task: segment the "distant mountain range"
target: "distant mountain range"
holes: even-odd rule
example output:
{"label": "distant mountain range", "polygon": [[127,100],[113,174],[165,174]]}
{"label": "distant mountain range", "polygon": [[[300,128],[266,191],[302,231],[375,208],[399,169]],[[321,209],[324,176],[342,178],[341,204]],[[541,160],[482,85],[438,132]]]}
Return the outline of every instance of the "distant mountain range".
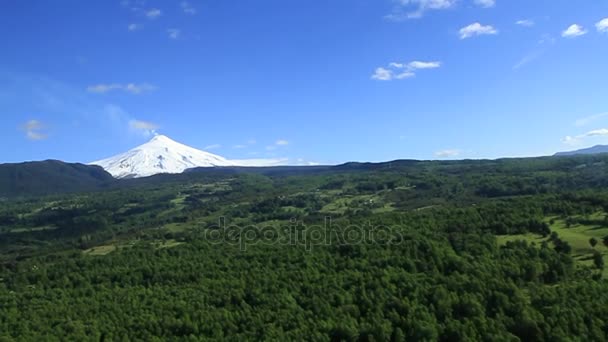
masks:
{"label": "distant mountain range", "polygon": [[[281,165],[285,160],[262,159],[252,160],[231,160],[178,143],[165,136],[159,135],[150,141],[123,154],[87,165],[66,163],[55,160],[8,164],[0,164],[0,199],[5,198],[91,191],[115,187],[134,186],[166,181],[177,181],[191,177],[203,177],[221,175],[228,173],[255,173],[267,175],[294,175],[325,172],[333,172],[398,168],[405,169],[421,164],[438,165],[458,165],[470,167],[497,167],[506,163],[511,163],[510,159],[486,160],[436,161],[398,160],[384,163],[350,163],[334,166],[289,166]],[[589,158],[605,161],[604,156],[592,157],[588,155],[608,153],[608,145],[599,145],[594,147],[573,151],[556,153],[555,156],[573,156],[567,159],[549,157],[525,158],[528,162],[545,167],[570,168],[587,163]],[[131,178],[143,178],[138,180]]]}
{"label": "distant mountain range", "polygon": [[[379,163],[362,163],[354,162],[333,166],[286,166],[258,167],[241,166],[219,156],[210,155],[208,167],[188,167],[191,161],[201,162],[198,154],[187,154],[181,165],[172,164],[177,158],[171,154],[172,149],[159,151],[162,158],[156,158],[154,163],[150,165],[150,161],[155,154],[128,154],[116,160],[124,161],[125,174],[133,177],[116,178],[98,165],[70,164],[55,160],[9,164],[0,164],[0,201],[9,198],[24,198],[35,196],[94,191],[109,189],[121,189],[144,186],[156,186],[160,183],[190,181],[208,182],[227,175],[245,173],[269,176],[285,176],[315,174],[331,174],[344,172],[381,171],[391,170],[407,174],[421,168],[437,168],[446,171],[467,173],[473,170],[488,172],[523,167],[530,170],[554,170],[562,172],[578,172],[582,166],[608,164],[608,155],[597,155],[605,150],[596,147],[589,152],[582,151],[568,152],[576,155],[558,158],[552,157],[518,158],[490,160],[463,160],[437,161],[401,160]],[[134,177],[130,170],[143,174],[136,164],[129,164],[129,157],[143,158],[143,167],[149,166],[149,170],[157,170],[166,171],[150,177]],[[148,152],[155,150],[147,146],[144,150]],[[117,170],[121,170],[120,164],[108,164],[118,166]],[[178,174],[179,168],[188,168]],[[594,173],[593,176],[602,177]]]}
{"label": "distant mountain range", "polygon": [[582,155],[597,154],[604,153],[608,153],[608,145],[597,145],[592,147],[573,151],[561,152],[555,154],[555,156],[565,156]]}
{"label": "distant mountain range", "polygon": [[282,165],[286,160],[276,159],[264,159],[232,160],[179,143],[163,135],[156,135],[149,142],[118,155],[102,160],[91,163],[91,165],[99,165],[116,178],[137,178],[150,176],[158,174],[176,174],[181,173],[188,169],[202,167],[216,167],[275,166]]}

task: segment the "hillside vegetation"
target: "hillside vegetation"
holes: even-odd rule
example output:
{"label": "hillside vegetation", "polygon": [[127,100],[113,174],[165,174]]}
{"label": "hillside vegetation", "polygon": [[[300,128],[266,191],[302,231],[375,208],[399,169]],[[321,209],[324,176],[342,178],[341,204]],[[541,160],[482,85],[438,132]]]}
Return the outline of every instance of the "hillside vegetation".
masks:
{"label": "hillside vegetation", "polygon": [[603,266],[608,249],[608,155],[570,157],[447,162],[398,161],[379,164],[347,164],[335,167],[262,169],[201,169],[182,174],[118,181],[89,193],[86,187],[75,193],[25,197],[1,202],[0,214],[0,340],[205,340],[464,341],[600,341],[608,339],[608,287]]}

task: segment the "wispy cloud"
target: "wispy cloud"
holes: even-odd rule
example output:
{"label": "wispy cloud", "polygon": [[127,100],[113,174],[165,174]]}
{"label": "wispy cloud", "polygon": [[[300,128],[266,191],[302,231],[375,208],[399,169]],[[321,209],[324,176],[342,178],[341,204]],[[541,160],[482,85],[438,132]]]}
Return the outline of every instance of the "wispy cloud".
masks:
{"label": "wispy cloud", "polygon": [[47,139],[48,135],[42,132],[46,127],[38,120],[33,119],[28,121],[22,126],[22,130],[24,130],[26,134],[27,139],[36,141],[41,140]]}
{"label": "wispy cloud", "polygon": [[[232,146],[233,149],[244,149],[256,144],[258,142],[254,139],[250,139],[244,143],[238,144]],[[279,145],[278,143],[275,145]]]}
{"label": "wispy cloud", "polygon": [[131,23],[133,24],[129,24],[127,28],[128,28],[128,31],[132,32],[138,30],[139,30],[144,27],[143,26],[139,24]]}
{"label": "wispy cloud", "polygon": [[172,28],[167,30],[167,33],[170,39],[177,39],[180,37],[181,31],[181,30],[174,28]]}
{"label": "wispy cloud", "polygon": [[601,33],[608,33],[608,18],[605,18],[595,24],[596,29]]}
{"label": "wispy cloud", "polygon": [[442,150],[435,152],[435,156],[441,158],[451,158],[459,156],[461,153],[461,151],[457,149],[449,149],[445,150]]}
{"label": "wispy cloud", "polygon": [[134,131],[138,132],[144,135],[145,136],[150,136],[156,134],[156,130],[160,128],[160,126],[156,124],[150,122],[138,120],[137,119],[133,119],[129,121],[129,128]]}
{"label": "wispy cloud", "polygon": [[494,7],[496,5],[496,1],[494,0],[474,0],[474,3],[479,6],[481,7],[488,8]]}
{"label": "wispy cloud", "polygon": [[267,151],[272,151],[277,150],[277,148],[286,146],[290,144],[291,143],[287,140],[283,139],[279,139],[272,145],[265,146]]}
{"label": "wispy cloud", "polygon": [[248,166],[263,167],[288,165],[290,164],[288,158],[276,158],[272,159],[254,159],[234,160],[230,160],[240,166]]}
{"label": "wispy cloud", "polygon": [[527,27],[531,27],[535,25],[535,23],[533,20],[527,19],[523,19],[515,22],[515,24],[520,26]]}
{"label": "wispy cloud", "polygon": [[543,35],[541,39],[538,41],[537,45],[533,50],[529,52],[516,63],[513,67],[514,70],[520,69],[522,67],[536,60],[542,56],[546,51],[549,47],[555,43],[555,38],[551,36],[547,35]]}
{"label": "wispy cloud", "polygon": [[213,145],[209,145],[205,147],[204,146],[204,150],[213,150],[221,148],[221,145],[219,144],[211,144]]}
{"label": "wispy cloud", "polygon": [[394,0],[395,4],[392,12],[384,18],[393,21],[401,21],[407,19],[421,18],[427,11],[436,10],[443,10],[451,8],[459,1],[457,0]]}
{"label": "wispy cloud", "polygon": [[586,138],[597,137],[601,137],[608,136],[608,128],[602,128],[600,129],[592,130],[582,134],[575,136],[567,136],[562,139],[563,144],[573,145],[577,145],[583,142]]}
{"label": "wispy cloud", "polygon": [[128,8],[132,11],[136,12],[143,11],[143,6],[145,6],[146,1],[144,0],[122,0],[121,3],[122,6]]}
{"label": "wispy cloud", "polygon": [[460,29],[459,31],[460,39],[465,39],[470,38],[475,36],[486,35],[494,35],[498,34],[498,30],[493,27],[494,26],[488,25],[483,25],[478,22],[476,22]]}
{"label": "wispy cloud", "polygon": [[413,61],[408,63],[394,62],[389,63],[387,68],[381,67],[376,68],[370,79],[384,81],[389,81],[395,79],[401,80],[402,79],[412,78],[416,75],[416,71],[424,69],[433,69],[441,67],[442,63],[438,61],[431,61],[427,62],[421,61]]}
{"label": "wispy cloud", "polygon": [[602,118],[607,117],[608,117],[608,112],[605,113],[602,113],[593,115],[576,120],[575,124],[578,128],[579,127],[585,126]]}
{"label": "wispy cloud", "polygon": [[162,11],[158,9],[154,8],[149,10],[145,12],[145,14],[147,18],[152,19],[156,19],[162,15]]}
{"label": "wispy cloud", "polygon": [[588,32],[582,26],[577,24],[570,25],[567,29],[562,32],[562,37],[567,38],[575,38],[586,34]]}
{"label": "wispy cloud", "polygon": [[134,94],[139,94],[156,90],[158,88],[148,83],[137,84],[133,83],[123,84],[113,83],[115,84],[100,84],[94,85],[87,87],[87,91],[93,93],[104,94],[115,90],[122,91]]}
{"label": "wispy cloud", "polygon": [[197,11],[190,3],[186,1],[182,1],[180,4],[180,6],[184,13],[188,14],[193,15],[197,13]]}

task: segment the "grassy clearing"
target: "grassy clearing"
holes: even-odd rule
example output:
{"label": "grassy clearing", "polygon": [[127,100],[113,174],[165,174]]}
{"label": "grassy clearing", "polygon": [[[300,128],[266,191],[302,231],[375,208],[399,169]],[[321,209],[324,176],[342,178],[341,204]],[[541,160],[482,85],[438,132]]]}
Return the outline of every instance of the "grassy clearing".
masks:
{"label": "grassy clearing", "polygon": [[299,208],[294,206],[284,206],[286,207],[282,207],[285,211],[289,212],[293,212],[295,214],[305,214],[306,212],[307,211],[303,208]]}
{"label": "grassy clearing", "polygon": [[23,228],[18,228],[10,229],[6,232],[11,233],[22,233],[35,232],[53,230],[58,229],[54,226],[41,226],[43,227]]}
{"label": "grassy clearing", "polygon": [[108,254],[117,250],[117,246],[112,244],[113,245],[105,245],[93,247],[82,252],[86,255],[93,256],[103,256]]}
{"label": "grassy clearing", "polygon": [[[593,266],[592,256],[594,251],[598,251],[603,255],[604,263],[608,263],[608,248],[602,242],[603,238],[608,235],[608,228],[600,224],[572,224],[569,228],[566,221],[557,217],[548,217],[545,222],[550,223],[550,230],[557,233],[560,239],[569,243],[572,248],[572,256],[578,264],[588,266]],[[544,238],[538,234],[528,233],[519,235],[497,236],[497,241],[499,245],[503,245],[510,241],[517,241],[522,240],[539,245],[544,241],[549,241],[549,238]],[[600,222],[604,219],[605,213],[599,212],[586,217],[588,220]],[[596,246],[592,247],[590,243],[590,238],[595,238],[598,242]],[[604,273],[604,277],[608,277],[608,273]]]}
{"label": "grassy clearing", "polygon": [[154,243],[156,248],[158,249],[171,248],[176,247],[180,245],[184,244],[184,242],[180,242],[173,239],[169,239],[171,240],[163,241],[165,242],[159,241]]}
{"label": "grassy clearing", "polygon": [[530,233],[525,234],[513,235],[508,235],[496,236],[498,244],[502,246],[509,242],[519,241],[523,240],[529,243],[535,242],[533,243],[539,244],[543,242],[544,241],[548,241],[548,240],[539,235],[531,233]]}
{"label": "grassy clearing", "polygon": [[232,180],[226,180],[208,184],[204,183],[197,183],[193,184],[185,189],[200,191],[208,193],[224,192],[233,190],[230,184]]}
{"label": "grassy clearing", "polygon": [[385,203],[382,197],[375,195],[344,195],[344,196],[337,198],[330,203],[324,206],[321,210],[322,213],[333,214],[344,214],[349,209],[370,209],[375,213],[389,212],[395,210],[391,203]]}
{"label": "grassy clearing", "polygon": [[169,232],[174,233],[178,233],[187,231],[191,229],[193,224],[189,223],[190,224],[182,223],[170,223],[163,226],[163,229],[167,230]]}
{"label": "grassy clearing", "polygon": [[[599,224],[586,225],[584,224],[574,224],[568,227],[565,220],[557,219],[553,218],[553,223],[551,226],[552,231],[557,232],[561,239],[566,241],[572,246],[572,256],[579,264],[587,266],[593,266],[592,256],[594,251],[598,251],[602,254],[605,265],[608,261],[608,248],[603,243],[603,238],[608,235],[608,228]],[[587,218],[599,222],[604,219],[605,213],[596,213]],[[595,238],[598,242],[594,249],[590,244],[590,238]],[[604,278],[608,277],[608,273],[604,272]]]}

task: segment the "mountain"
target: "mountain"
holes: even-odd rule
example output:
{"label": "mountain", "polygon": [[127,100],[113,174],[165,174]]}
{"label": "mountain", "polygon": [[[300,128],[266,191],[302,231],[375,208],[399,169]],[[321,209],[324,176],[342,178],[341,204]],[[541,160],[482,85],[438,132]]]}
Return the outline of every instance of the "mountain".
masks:
{"label": "mountain", "polygon": [[98,165],[102,167],[113,176],[117,178],[132,178],[145,177],[157,174],[166,173],[172,174],[181,173],[187,169],[198,167],[237,166],[237,163],[228,160],[220,156],[196,149],[177,142],[164,135],[157,135],[148,142],[122,154],[102,160],[91,163],[93,165]]}
{"label": "mountain", "polygon": [[97,190],[105,187],[115,182],[115,179],[101,167],[79,164],[74,164],[53,160],[30,162],[14,164],[0,164],[0,197],[34,196],[51,194]]}
{"label": "mountain", "polygon": [[608,145],[597,145],[592,147],[573,151],[563,152],[556,153],[555,156],[563,156],[582,155],[596,154],[603,153],[608,153]]}

